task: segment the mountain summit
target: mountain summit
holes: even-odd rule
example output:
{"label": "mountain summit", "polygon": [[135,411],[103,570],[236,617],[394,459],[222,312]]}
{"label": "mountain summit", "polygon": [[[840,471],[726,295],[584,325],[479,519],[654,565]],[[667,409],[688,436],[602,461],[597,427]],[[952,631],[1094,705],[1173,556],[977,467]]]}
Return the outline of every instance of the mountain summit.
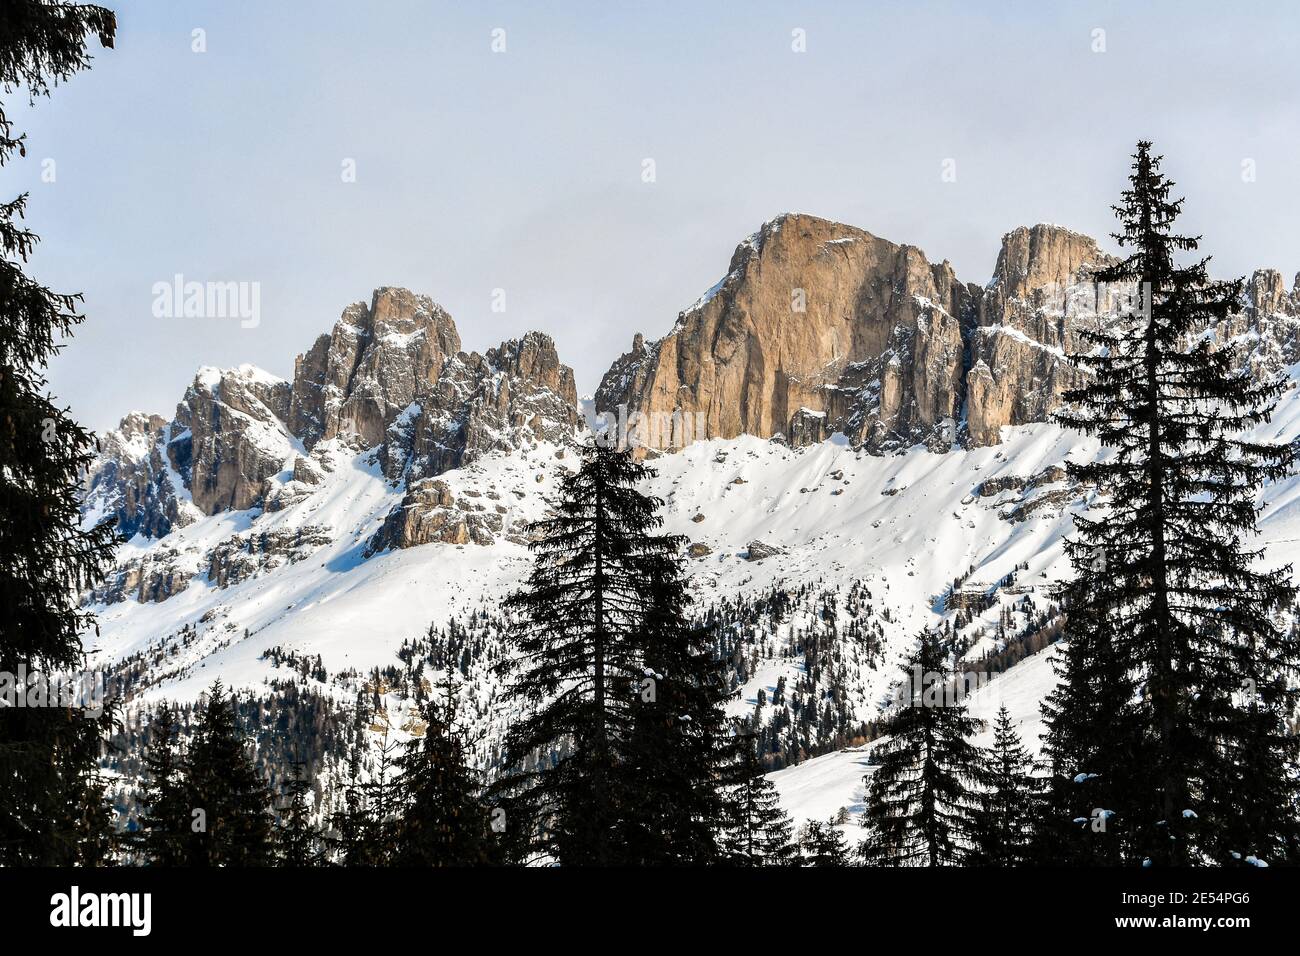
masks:
{"label": "mountain summit", "polygon": [[[937,451],[959,442],[979,446],[997,443],[1003,426],[1045,421],[1076,377],[1063,357],[1076,346],[1076,329],[1114,315],[1116,290],[1101,289],[1090,280],[1091,271],[1112,261],[1091,237],[1049,223],[1019,228],[1005,234],[992,278],[984,285],[960,282],[948,262],[932,263],[918,247],[889,242],[862,230],[806,215],[788,214],[771,220],[737,246],[726,275],[679,317],[670,333],[648,344],[641,334],[605,375],[595,396],[597,411],[615,417],[620,407],[669,425],[644,430],[646,445],[672,449],[697,438],[779,437],[795,445],[814,443],[840,431],[854,444],[876,452],[923,443]],[[1250,326],[1275,342],[1292,343],[1300,296],[1286,291],[1279,273],[1267,269],[1254,274],[1235,334]],[[1278,357],[1286,365],[1300,357],[1289,343]]]}

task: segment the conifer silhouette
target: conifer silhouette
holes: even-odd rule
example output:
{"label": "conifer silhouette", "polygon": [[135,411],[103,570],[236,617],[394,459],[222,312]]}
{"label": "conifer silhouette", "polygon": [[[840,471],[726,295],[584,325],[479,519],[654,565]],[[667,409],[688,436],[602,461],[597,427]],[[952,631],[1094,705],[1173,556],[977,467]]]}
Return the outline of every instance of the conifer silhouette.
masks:
{"label": "conifer silhouette", "polygon": [[1034,775],[1032,758],[1016,732],[1007,708],[1004,703],[999,709],[994,726],[994,744],[982,757],[978,803],[972,840],[973,850],[972,862],[980,865],[1004,867],[1021,866],[1031,861],[1034,823],[1039,813],[1037,808],[1039,781]]}
{"label": "conifer silhouette", "polygon": [[[57,294],[25,275],[22,267],[33,251],[38,236],[22,226],[27,194],[0,204],[0,609],[0,673],[32,675],[49,684],[84,667],[80,633],[95,622],[79,605],[79,593],[101,580],[117,540],[110,522],[83,529],[79,505],[80,478],[96,452],[94,439],[46,394],[45,367],[83,318],[76,310],[81,296]],[[114,717],[110,706],[98,717],[76,707],[7,707],[0,722],[0,865],[86,865],[103,862],[112,845],[111,821],[97,762]],[[117,24],[111,11],[91,5],[12,0],[0,6],[0,91],[26,89],[33,100],[90,65],[87,36],[96,34],[102,47],[112,47]],[[0,166],[25,152],[23,140],[0,105]]]}
{"label": "conifer silhouette", "polygon": [[482,783],[467,754],[464,730],[458,721],[459,687],[450,675],[436,686],[436,692],[425,704],[421,713],[426,724],[423,735],[411,741],[397,762],[403,810],[396,837],[395,864],[405,866],[467,866],[491,863],[498,857],[490,827],[490,810],[482,799]]}
{"label": "conifer silhouette", "polygon": [[1205,258],[1179,266],[1176,255],[1197,250],[1199,240],[1172,232],[1182,207],[1148,142],[1139,142],[1118,217],[1125,258],[1095,273],[1098,282],[1133,293],[1135,304],[1112,327],[1081,331],[1083,350],[1071,358],[1086,374],[1084,385],[1066,394],[1059,422],[1097,436],[1114,455],[1086,464],[1069,463],[1070,478],[1098,488],[1100,513],[1075,517],[1078,535],[1066,545],[1077,575],[1066,591],[1066,643],[1059,660],[1060,685],[1043,706],[1048,731],[1044,747],[1053,767],[1047,825],[1065,860],[1186,865],[1256,852],[1286,855],[1295,842],[1294,776],[1281,771],[1295,760],[1297,739],[1281,730],[1296,701],[1297,651],[1277,620],[1296,600],[1289,569],[1258,571],[1259,551],[1246,546],[1256,529],[1257,493],[1264,482],[1285,476],[1295,461],[1293,448],[1252,440],[1248,429],[1267,420],[1283,383],[1254,380],[1235,349],[1212,334],[1238,302],[1242,283],[1210,281]]}
{"label": "conifer silhouette", "polygon": [[954,866],[969,862],[974,831],[981,754],[969,741],[979,723],[967,714],[965,703],[938,633],[928,630],[921,633],[905,669],[907,683],[896,712],[887,723],[888,739],[876,745],[872,755],[880,764],[865,780],[869,794],[863,824],[868,830],[863,856],[870,865],[907,865]]}
{"label": "conifer silhouette", "polygon": [[[651,471],[627,452],[593,442],[582,449],[578,469],[564,477],[553,515],[532,526],[534,564],[525,588],[507,601],[518,622],[510,636],[517,654],[496,669],[510,681],[505,698],[528,715],[510,727],[505,740],[506,763],[514,769],[493,787],[509,818],[538,820],[536,848],[565,864],[606,865],[632,862],[662,853],[662,839],[674,826],[692,830],[680,852],[694,858],[700,823],[689,811],[671,809],[672,821],[650,819],[639,789],[668,782],[660,777],[668,751],[654,755],[641,743],[629,750],[648,676],[664,703],[640,711],[639,741],[648,739],[652,720],[662,743],[673,737],[684,747],[712,747],[716,726],[686,726],[677,718],[699,714],[699,694],[710,700],[715,690],[702,675],[699,645],[682,630],[683,587],[676,563],[682,540],[657,534],[659,501],[636,490]],[[667,785],[680,796],[677,783]]]}

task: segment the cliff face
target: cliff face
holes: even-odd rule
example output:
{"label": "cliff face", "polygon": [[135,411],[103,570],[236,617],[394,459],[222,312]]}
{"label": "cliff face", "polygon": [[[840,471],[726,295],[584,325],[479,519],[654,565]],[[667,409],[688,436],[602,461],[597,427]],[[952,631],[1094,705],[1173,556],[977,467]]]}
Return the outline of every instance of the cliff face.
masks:
{"label": "cliff face", "polygon": [[693,439],[751,434],[808,443],[838,430],[872,447],[925,440],[954,428],[962,397],[963,325],[974,323],[979,291],[959,283],[948,263],[931,264],[917,248],[897,245],[858,229],[807,216],[788,215],[769,222],[737,247],[725,278],[682,314],[670,334],[648,346],[640,336],[604,377],[596,394],[597,412],[617,414],[620,405],[642,416],[645,443],[657,448],[679,447]]}
{"label": "cliff face", "polygon": [[250,508],[260,499],[264,480],[282,469],[296,444],[284,421],[287,416],[291,396],[290,384],[248,364],[234,370],[201,369],[176,410],[168,450],[173,468],[183,475],[194,505],[204,514]]}
{"label": "cliff face", "polygon": [[[1045,421],[1080,379],[1064,357],[1080,348],[1079,330],[1112,321],[1124,301],[1124,290],[1100,288],[1091,278],[1093,270],[1114,261],[1088,236],[1045,223],[1005,234],[991,280],[983,287],[960,283],[948,263],[933,264],[915,247],[897,245],[856,229],[808,216],[790,215],[771,221],[737,248],[725,278],[682,314],[666,337],[649,343],[640,334],[605,375],[596,394],[596,409],[609,419],[632,419],[635,440],[653,449],[678,448],[695,439],[749,434],[807,445],[838,431],[872,452],[923,442],[938,451],[957,441],[982,446],[999,442],[1002,427]],[[1247,361],[1273,371],[1300,359],[1297,292],[1287,292],[1279,272],[1257,271],[1245,287],[1241,312],[1215,332],[1222,341],[1249,334]]]}
{"label": "cliff face", "polygon": [[99,453],[86,474],[82,513],[96,520],[110,516],[117,517],[117,529],[126,539],[138,534],[148,537],[162,537],[174,528],[185,526],[201,514],[189,501],[183,486],[178,489],[171,479],[167,447],[170,439],[170,426],[161,416],[132,412],[122,419],[118,427],[101,436]]}
{"label": "cliff face", "polygon": [[460,353],[447,359],[435,382],[419,394],[387,428],[383,453],[384,472],[391,478],[402,476],[409,480],[431,477],[465,464],[488,452],[514,450],[541,439],[560,444],[571,440],[577,423],[577,392],[572,371],[560,362],[553,340],[543,333],[531,332],[519,340],[509,341],[483,355]]}
{"label": "cliff face", "polygon": [[427,296],[418,296],[404,289],[382,288],[375,291],[369,308],[360,302],[349,306],[328,336],[322,336],[296,361],[289,424],[309,450],[318,440],[342,437],[362,448],[382,443],[389,424],[422,392],[435,383],[446,359],[460,351],[460,337],[450,316]]}
{"label": "cliff face", "polygon": [[328,457],[313,454],[319,448],[374,449],[387,477],[398,483],[433,477],[491,451],[508,451],[539,440],[571,442],[577,422],[577,400],[572,371],[561,363],[550,336],[534,332],[481,354],[460,352],[460,338],[451,317],[433,301],[403,289],[380,288],[369,303],[349,305],[331,331],[297,359],[292,384],[249,365],[233,369],[201,368],[170,421],[134,412],[101,440],[101,451],[87,478],[83,512],[92,521],[114,515],[123,533],[159,537],[201,515],[255,507],[280,508],[330,468]]}
{"label": "cliff face", "polygon": [[967,379],[969,440],[978,446],[997,443],[1001,426],[1044,421],[1059,403],[1062,392],[1079,384],[1078,374],[1064,359],[1077,348],[1077,330],[1090,322],[1094,327],[1112,307],[1104,291],[1099,303],[1097,285],[1089,278],[1092,269],[1112,261],[1091,238],[1056,226],[1020,227],[1004,236],[992,280],[983,290],[977,327],[972,330],[970,342],[971,366]]}

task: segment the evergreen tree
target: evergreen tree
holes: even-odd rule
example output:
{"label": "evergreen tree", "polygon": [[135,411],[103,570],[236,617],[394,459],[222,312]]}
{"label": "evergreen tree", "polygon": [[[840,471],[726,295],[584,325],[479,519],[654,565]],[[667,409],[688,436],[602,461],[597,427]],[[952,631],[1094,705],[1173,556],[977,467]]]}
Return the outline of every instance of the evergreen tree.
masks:
{"label": "evergreen tree", "polygon": [[195,866],[249,866],[266,865],[271,861],[272,845],[271,793],[246,750],[244,737],[237,727],[234,703],[219,680],[213,684],[201,709],[186,763],[185,786],[190,805],[191,822],[185,846],[185,863]]}
{"label": "evergreen tree", "polygon": [[735,754],[730,725],[722,705],[731,694],[726,684],[725,665],[716,659],[705,628],[690,626],[686,621],[685,582],[677,555],[665,555],[658,575],[646,581],[645,591],[654,605],[635,635],[644,669],[633,712],[632,727],[626,745],[621,748],[622,792],[627,794],[625,841],[628,861],[643,864],[710,864],[722,858],[718,839],[725,822],[725,774]]}
{"label": "evergreen tree", "polygon": [[275,840],[279,865],[290,867],[312,867],[320,865],[323,859],[322,839],[311,819],[311,809],[307,801],[307,795],[311,790],[311,783],[306,775],[304,764],[300,761],[294,763],[291,776],[286,790],[287,802],[280,812],[281,821],[275,831]]}
{"label": "evergreen tree", "polygon": [[401,776],[398,784],[404,809],[397,829],[395,864],[405,866],[464,866],[489,863],[495,860],[493,837],[489,829],[490,811],[481,798],[482,788],[477,771],[471,766],[466,750],[463,728],[457,723],[458,687],[451,675],[437,686],[442,695],[426,701],[421,714],[427,725],[422,737],[412,740],[397,763]]}
{"label": "evergreen tree", "polygon": [[1227,779],[1214,814],[1215,828],[1208,852],[1218,863],[1235,864],[1253,859],[1294,864],[1300,860],[1300,797],[1296,782],[1297,751],[1300,741],[1286,718],[1291,712],[1291,684],[1275,679],[1262,682],[1262,688],[1246,683],[1241,690],[1240,701],[1242,708],[1232,734],[1224,737]]}
{"label": "evergreen tree", "polygon": [[343,790],[343,807],[334,811],[330,818],[330,828],[324,836],[327,852],[342,865],[349,866],[366,865],[367,837],[372,828],[372,822],[366,808],[360,788],[360,750],[355,741],[349,753],[349,779]]}
{"label": "evergreen tree", "polygon": [[[1138,690],[1136,676],[1116,650],[1102,602],[1085,602],[1069,612],[1067,631],[1071,635],[1051,663],[1059,682],[1041,705],[1047,729],[1042,752],[1049,767],[1044,798],[1034,830],[1033,861],[1045,865],[1115,865],[1121,862],[1126,816],[1117,816],[1116,809],[1138,785],[1144,749],[1140,722],[1134,719]],[[1099,592],[1110,585],[1104,573],[1095,584]]]}
{"label": "evergreen tree", "polygon": [[980,775],[983,790],[979,795],[979,808],[975,818],[972,862],[981,865],[1005,867],[1019,866],[1030,862],[1038,782],[1033,773],[1033,762],[1014,727],[1004,703],[1000,708],[994,726],[994,743],[992,748],[983,754],[983,766]]}
{"label": "evergreen tree", "polygon": [[[78,296],[56,294],[25,275],[22,269],[38,238],[21,225],[27,195],[0,204],[0,609],[0,673],[33,675],[48,683],[84,667],[80,632],[93,625],[93,616],[79,609],[78,594],[102,578],[117,540],[110,523],[83,529],[79,507],[80,476],[94,455],[94,439],[47,396],[44,369],[79,322]],[[91,865],[102,861],[111,845],[111,818],[97,766],[101,746],[111,729],[111,708],[97,719],[78,707],[5,707],[0,718],[0,865]],[[0,7],[0,91],[26,89],[32,99],[48,95],[51,87],[89,66],[87,35],[96,34],[102,46],[111,47],[116,27],[113,13],[101,7],[30,0],[9,0]],[[0,166],[26,149],[0,105]]]}
{"label": "evergreen tree", "polygon": [[939,633],[924,631],[905,669],[907,673],[906,695],[887,725],[888,740],[876,746],[873,757],[880,761],[876,770],[866,778],[868,798],[863,824],[868,830],[864,857],[871,865],[962,865],[969,860],[977,797],[972,787],[979,780],[980,752],[967,740],[977,730],[977,722],[967,714],[961,687],[955,683]]}
{"label": "evergreen tree", "polygon": [[525,589],[506,602],[518,621],[510,637],[517,653],[497,666],[497,672],[510,678],[505,700],[526,715],[509,729],[505,739],[505,764],[513,769],[494,788],[494,797],[512,820],[533,817],[539,821],[536,847],[564,864],[606,865],[628,862],[629,774],[624,772],[622,748],[630,736],[645,669],[642,645],[645,633],[657,633],[656,607],[665,607],[666,565],[680,548],[678,539],[651,534],[662,523],[655,511],[662,502],[640,493],[635,486],[651,472],[625,452],[592,443],[581,451],[580,468],[564,477],[555,514],[533,525],[534,564]]}
{"label": "evergreen tree", "polygon": [[721,840],[726,862],[733,865],[774,865],[788,862],[792,854],[791,839],[792,823],[780,805],[775,786],[766,778],[758,754],[754,734],[737,737],[737,759],[730,775],[731,782],[726,799],[727,817]]}
{"label": "evergreen tree", "polygon": [[163,704],[151,722],[144,757],[146,783],[140,799],[143,806],[137,843],[144,858],[153,865],[176,866],[185,864],[185,845],[191,829],[191,807],[183,777],[184,768],[177,741],[178,728],[175,714],[169,705]]}
{"label": "evergreen tree", "polygon": [[[376,711],[378,719],[372,730],[382,731],[375,771],[367,780],[354,782],[347,794],[350,838],[353,847],[344,860],[348,866],[391,866],[396,852],[396,840],[401,811],[399,785],[396,775],[396,754],[401,748],[400,744],[389,740],[389,726],[386,710]],[[359,746],[366,747],[363,735]]]}
{"label": "evergreen tree", "polygon": [[824,822],[815,820],[808,820],[802,830],[799,842],[800,861],[804,867],[842,867],[850,865],[849,852],[846,838],[832,820]]}
{"label": "evergreen tree", "polygon": [[1066,647],[1060,659],[1061,684],[1046,705],[1046,751],[1053,768],[1049,829],[1091,819],[1067,855],[1106,862],[1199,863],[1246,846],[1294,846],[1294,777],[1295,739],[1280,731],[1296,702],[1297,653],[1277,621],[1295,600],[1288,569],[1257,571],[1260,552],[1243,543],[1256,532],[1256,495],[1263,482],[1284,476],[1294,463],[1293,448],[1252,441],[1248,429],[1267,421],[1283,383],[1254,381],[1235,350],[1205,335],[1234,310],[1242,282],[1211,282],[1204,259],[1180,267],[1174,256],[1197,249],[1198,239],[1172,233],[1181,206],[1148,143],[1140,142],[1118,214],[1122,230],[1114,236],[1129,255],[1094,274],[1099,282],[1134,292],[1135,305],[1108,328],[1081,331],[1083,350],[1072,359],[1088,376],[1057,417],[1064,424],[1096,436],[1114,454],[1092,463],[1068,465],[1071,479],[1097,487],[1108,499],[1100,515],[1076,518],[1078,537],[1066,545],[1077,575],[1066,591]]}

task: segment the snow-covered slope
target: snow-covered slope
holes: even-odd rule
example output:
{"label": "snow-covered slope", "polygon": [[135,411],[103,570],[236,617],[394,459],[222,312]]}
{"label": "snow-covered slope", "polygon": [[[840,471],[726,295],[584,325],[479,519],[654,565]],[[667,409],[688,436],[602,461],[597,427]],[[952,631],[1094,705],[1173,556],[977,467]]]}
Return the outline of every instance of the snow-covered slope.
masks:
{"label": "snow-covered slope", "polygon": [[[838,824],[853,844],[861,837],[856,832],[864,806],[870,746],[860,746],[829,753],[768,775],[777,788],[783,806],[797,824],[810,819],[845,821]],[[992,745],[992,723],[1000,707],[1005,704],[1022,739],[1036,754],[1043,729],[1039,705],[1056,681],[1050,662],[1057,648],[1051,647],[1025,660],[973,692],[967,701],[970,714],[985,723],[985,729],[973,739],[978,746]]]}
{"label": "snow-covered slope", "polygon": [[[1015,523],[999,516],[1020,492],[981,498],[973,492],[988,477],[1033,476],[1070,453],[1089,454],[1096,447],[1049,425],[1020,428],[1003,446],[935,455],[920,449],[883,459],[856,453],[838,437],[800,451],[751,437],[701,442],[653,462],[657,472],[648,489],[664,499],[665,530],[709,546],[711,555],[688,562],[698,598],[765,589],[773,584],[862,579],[875,588],[896,632],[910,633],[937,620],[938,601],[954,573],[975,565],[979,579],[992,582],[1027,561],[1030,577],[1054,564],[1070,520],[1050,508],[1033,520]],[[162,601],[126,600],[95,606],[102,632],[87,645],[105,659],[121,658],[189,625],[200,635],[156,689],[167,696],[190,696],[217,674],[238,685],[256,685],[266,673],[257,656],[273,644],[321,654],[328,670],[389,664],[400,640],[499,597],[519,584],[527,549],[503,537],[489,546],[434,543],[364,558],[365,545],[402,493],[384,478],[372,454],[322,450],[331,469],[309,495],[278,511],[227,511],[203,518],[156,541],[137,537],[124,550],[124,556],[147,560],[163,554],[190,579],[186,586]],[[559,470],[575,458],[545,444],[527,453],[487,456],[476,464],[441,476],[457,492],[503,502],[511,526],[541,516]],[[300,532],[317,528],[329,542],[223,588],[210,575],[212,552],[237,536]],[[784,554],[761,561],[745,560],[754,540],[782,549]]]}
{"label": "snow-covered slope", "polygon": [[[853,450],[840,435],[800,450],[752,437],[705,441],[652,461],[657,472],[648,489],[664,500],[665,529],[701,546],[687,563],[699,604],[807,585],[844,596],[853,583],[871,594],[866,619],[881,635],[879,654],[846,653],[844,690],[856,720],[876,718],[900,672],[897,666],[917,630],[945,622],[956,625],[970,660],[992,651],[1051,603],[1050,587],[1068,573],[1060,542],[1072,529],[1071,512],[1087,506],[1089,492],[1065,486],[1058,465],[1098,455],[1097,443],[1052,425],[1006,427],[1000,445],[935,453],[920,447],[882,458]],[[295,483],[292,470],[273,476],[268,498],[279,510],[227,511],[199,518],[157,540],[138,536],[122,549],[125,565],[169,568],[169,586],[157,601],[128,599],[95,604],[101,634],[86,636],[93,662],[134,661],[140,665],[135,704],[193,699],[218,676],[235,687],[261,689],[278,675],[272,650],[319,658],[328,677],[315,688],[347,701],[356,690],[344,677],[395,664],[399,646],[436,626],[494,610],[525,574],[528,552],[518,534],[491,535],[491,544],[431,543],[367,556],[367,544],[403,495],[402,484],[385,478],[377,453],[325,441],[314,450],[315,484],[278,494]],[[457,502],[501,516],[503,529],[518,529],[544,512],[560,471],[573,465],[573,452],[544,442],[523,451],[493,454],[439,476]],[[772,774],[788,809],[798,819],[859,811],[867,755],[861,748],[827,754]],[[1027,741],[1038,739],[1038,702],[1051,685],[1050,648],[995,676],[972,698],[973,713],[987,720],[1005,700]],[[1300,549],[1300,476],[1267,487],[1261,525],[1270,563],[1288,563]],[[800,654],[773,653],[746,671],[731,711],[771,721],[780,677],[795,681],[805,664]],[[1259,435],[1284,442],[1300,437],[1300,391],[1292,389]],[[486,667],[471,678],[476,713],[490,735],[504,720]],[[793,614],[789,621],[736,634],[739,645],[771,645],[802,622]],[[757,544],[778,550],[761,561]]]}
{"label": "snow-covered slope", "polygon": [[[768,775],[779,791],[783,805],[797,822],[813,819],[849,818],[841,827],[853,842],[865,795],[864,777],[870,772],[867,746],[842,749]],[[990,679],[971,694],[967,701],[971,715],[985,722],[985,729],[974,741],[983,747],[992,743],[991,724],[999,708],[1005,703],[1023,741],[1038,753],[1044,729],[1039,704],[1056,683],[1051,661],[1057,649],[1051,646]],[[1060,535],[1070,533],[1069,511],[1078,510],[1077,499],[1060,519],[1032,519],[1006,539],[994,533],[979,549],[980,569],[1001,570],[1001,557],[1009,553],[1020,555],[1032,550],[1031,568],[1043,570],[1047,580],[1059,580],[1070,573],[1060,548]],[[1300,569],[1300,475],[1294,475],[1264,488],[1259,524],[1265,564],[1271,567],[1287,564]],[[1070,439],[1049,425],[1017,429],[1003,450],[1018,463],[1020,454],[1031,449],[1046,450],[1049,457],[1062,449],[1064,440],[1072,456],[1096,453],[1095,446]],[[1257,439],[1282,443],[1300,440],[1300,389],[1293,388],[1284,395],[1270,423],[1259,426],[1252,434]],[[1286,372],[1291,383],[1300,382],[1300,366],[1291,366]]]}

